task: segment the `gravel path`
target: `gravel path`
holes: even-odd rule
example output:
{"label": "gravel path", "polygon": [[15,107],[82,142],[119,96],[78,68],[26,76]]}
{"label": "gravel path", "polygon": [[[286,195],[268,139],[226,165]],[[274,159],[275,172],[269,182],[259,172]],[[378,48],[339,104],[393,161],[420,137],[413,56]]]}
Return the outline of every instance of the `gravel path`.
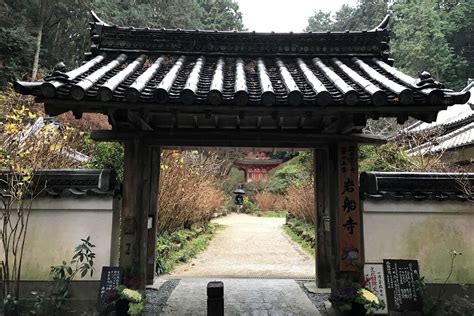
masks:
{"label": "gravel path", "polygon": [[305,252],[283,232],[282,226],[285,222],[285,218],[267,218],[234,213],[228,216],[214,220],[214,222],[225,225],[225,229],[219,232],[210,243],[208,249],[190,262],[180,266],[172,273],[171,277],[179,278],[184,277],[239,277],[250,278],[254,277],[277,278],[315,278],[315,260]]}
{"label": "gravel path", "polygon": [[[317,308],[305,294],[301,288],[294,280],[280,279],[220,279],[224,284],[224,303],[225,315],[249,315],[265,315],[304,316],[308,315],[321,316]],[[186,316],[202,315],[203,316],[207,315],[207,304],[206,285],[213,279],[195,278],[187,278],[181,280],[176,288],[169,297],[166,304],[160,315],[167,316],[181,315]]]}
{"label": "gravel path", "polygon": [[146,316],[157,315],[161,314],[164,309],[168,306],[167,302],[172,293],[178,284],[180,280],[176,279],[163,281],[160,286],[154,287],[150,287],[146,289],[146,305],[142,315]]}

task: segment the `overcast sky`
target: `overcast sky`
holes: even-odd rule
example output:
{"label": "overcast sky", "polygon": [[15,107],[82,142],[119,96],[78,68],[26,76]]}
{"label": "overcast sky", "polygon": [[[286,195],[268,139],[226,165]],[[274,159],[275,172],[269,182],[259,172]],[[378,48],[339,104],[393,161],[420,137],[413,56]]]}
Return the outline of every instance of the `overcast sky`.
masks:
{"label": "overcast sky", "polygon": [[307,25],[308,18],[313,15],[314,11],[320,9],[324,11],[336,11],[344,4],[355,5],[358,0],[236,0],[239,4],[243,17],[243,21],[246,28],[250,31],[267,32],[271,31],[280,32],[301,32]]}

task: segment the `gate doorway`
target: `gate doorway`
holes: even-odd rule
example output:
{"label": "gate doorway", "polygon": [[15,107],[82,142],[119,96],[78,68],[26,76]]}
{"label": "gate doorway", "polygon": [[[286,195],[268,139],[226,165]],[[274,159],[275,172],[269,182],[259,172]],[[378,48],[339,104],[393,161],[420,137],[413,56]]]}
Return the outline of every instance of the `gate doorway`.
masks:
{"label": "gate doorway", "polygon": [[[315,232],[314,224],[315,220],[312,155],[308,152],[284,151],[275,148],[255,149],[199,149],[195,150],[177,151],[163,150],[161,155],[160,194],[160,210],[158,214],[158,226],[157,266],[165,277],[184,278],[194,277],[223,278],[279,278],[315,280],[315,256],[314,252]],[[277,168],[269,169],[267,178],[244,183],[246,177],[238,168],[246,156],[247,162],[257,163],[249,158],[255,157],[255,151],[259,152],[259,156],[265,155],[265,160],[259,160],[260,164],[270,163]],[[181,237],[195,232],[203,232],[203,236],[214,236],[207,249],[196,258],[188,259],[195,254],[194,249],[202,248],[201,238],[197,237],[198,244],[186,240]],[[245,193],[240,206],[236,200],[236,188]],[[170,263],[178,262],[177,267],[168,274]],[[219,225],[217,233],[207,235],[215,229],[214,224]],[[305,251],[293,238],[307,246]],[[212,218],[212,225],[202,225]],[[277,157],[285,158],[277,161]],[[288,219],[291,226],[286,225]],[[194,244],[199,246],[193,249]]]}
{"label": "gate doorway", "polygon": [[[152,284],[154,279],[157,214],[158,206],[156,201],[159,194],[160,148],[165,147],[169,148],[170,144],[156,144],[157,138],[144,142],[145,137],[139,140],[125,141],[125,162],[123,186],[123,201],[122,216],[123,226],[121,238],[121,265],[128,266],[132,275],[144,273],[146,279],[133,278],[128,282],[136,282]],[[336,177],[330,175],[338,174],[339,152],[345,146],[355,147],[354,143],[335,143],[339,145],[329,144],[323,144],[314,149],[315,169],[315,191],[317,228],[317,237],[316,278],[319,287],[330,287],[334,273],[334,264],[330,255],[334,244],[333,240],[337,237],[337,230],[328,218],[336,218],[339,184]],[[103,137],[109,141],[111,135],[118,135],[113,132],[104,131],[94,133],[94,137],[99,140]],[[248,141],[259,148],[265,148],[261,144]],[[223,147],[222,143],[214,143],[214,147]],[[134,223],[141,223],[145,229],[136,229],[141,227]],[[357,136],[349,136],[361,140]],[[187,144],[188,149],[192,144]],[[196,141],[198,147],[200,141]]]}

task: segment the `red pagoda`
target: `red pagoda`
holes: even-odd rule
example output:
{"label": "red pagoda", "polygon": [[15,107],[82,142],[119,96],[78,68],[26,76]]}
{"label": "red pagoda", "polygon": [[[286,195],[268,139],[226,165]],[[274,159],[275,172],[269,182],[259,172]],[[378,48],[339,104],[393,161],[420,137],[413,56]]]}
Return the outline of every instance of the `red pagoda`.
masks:
{"label": "red pagoda", "polygon": [[244,171],[244,183],[266,180],[268,171],[276,167],[282,163],[282,159],[272,159],[263,152],[254,153],[250,151],[244,159],[235,160],[234,164],[240,169]]}

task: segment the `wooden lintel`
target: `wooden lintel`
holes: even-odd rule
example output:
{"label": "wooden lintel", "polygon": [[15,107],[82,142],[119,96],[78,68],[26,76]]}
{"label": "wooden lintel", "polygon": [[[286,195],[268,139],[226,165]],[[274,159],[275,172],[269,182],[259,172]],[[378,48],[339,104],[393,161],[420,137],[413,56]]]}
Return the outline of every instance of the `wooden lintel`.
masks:
{"label": "wooden lintel", "polygon": [[336,141],[348,141],[357,143],[378,144],[382,144],[386,141],[384,138],[360,134],[345,135],[337,134],[321,134],[311,130],[293,130],[289,131],[271,130],[242,130],[190,129],[189,130],[175,129],[164,129],[151,132],[139,131],[121,132],[106,130],[100,130],[92,131],[91,137],[97,141],[123,141],[141,139],[152,145],[167,146],[220,147],[265,147],[312,148],[316,145],[330,143]]}

